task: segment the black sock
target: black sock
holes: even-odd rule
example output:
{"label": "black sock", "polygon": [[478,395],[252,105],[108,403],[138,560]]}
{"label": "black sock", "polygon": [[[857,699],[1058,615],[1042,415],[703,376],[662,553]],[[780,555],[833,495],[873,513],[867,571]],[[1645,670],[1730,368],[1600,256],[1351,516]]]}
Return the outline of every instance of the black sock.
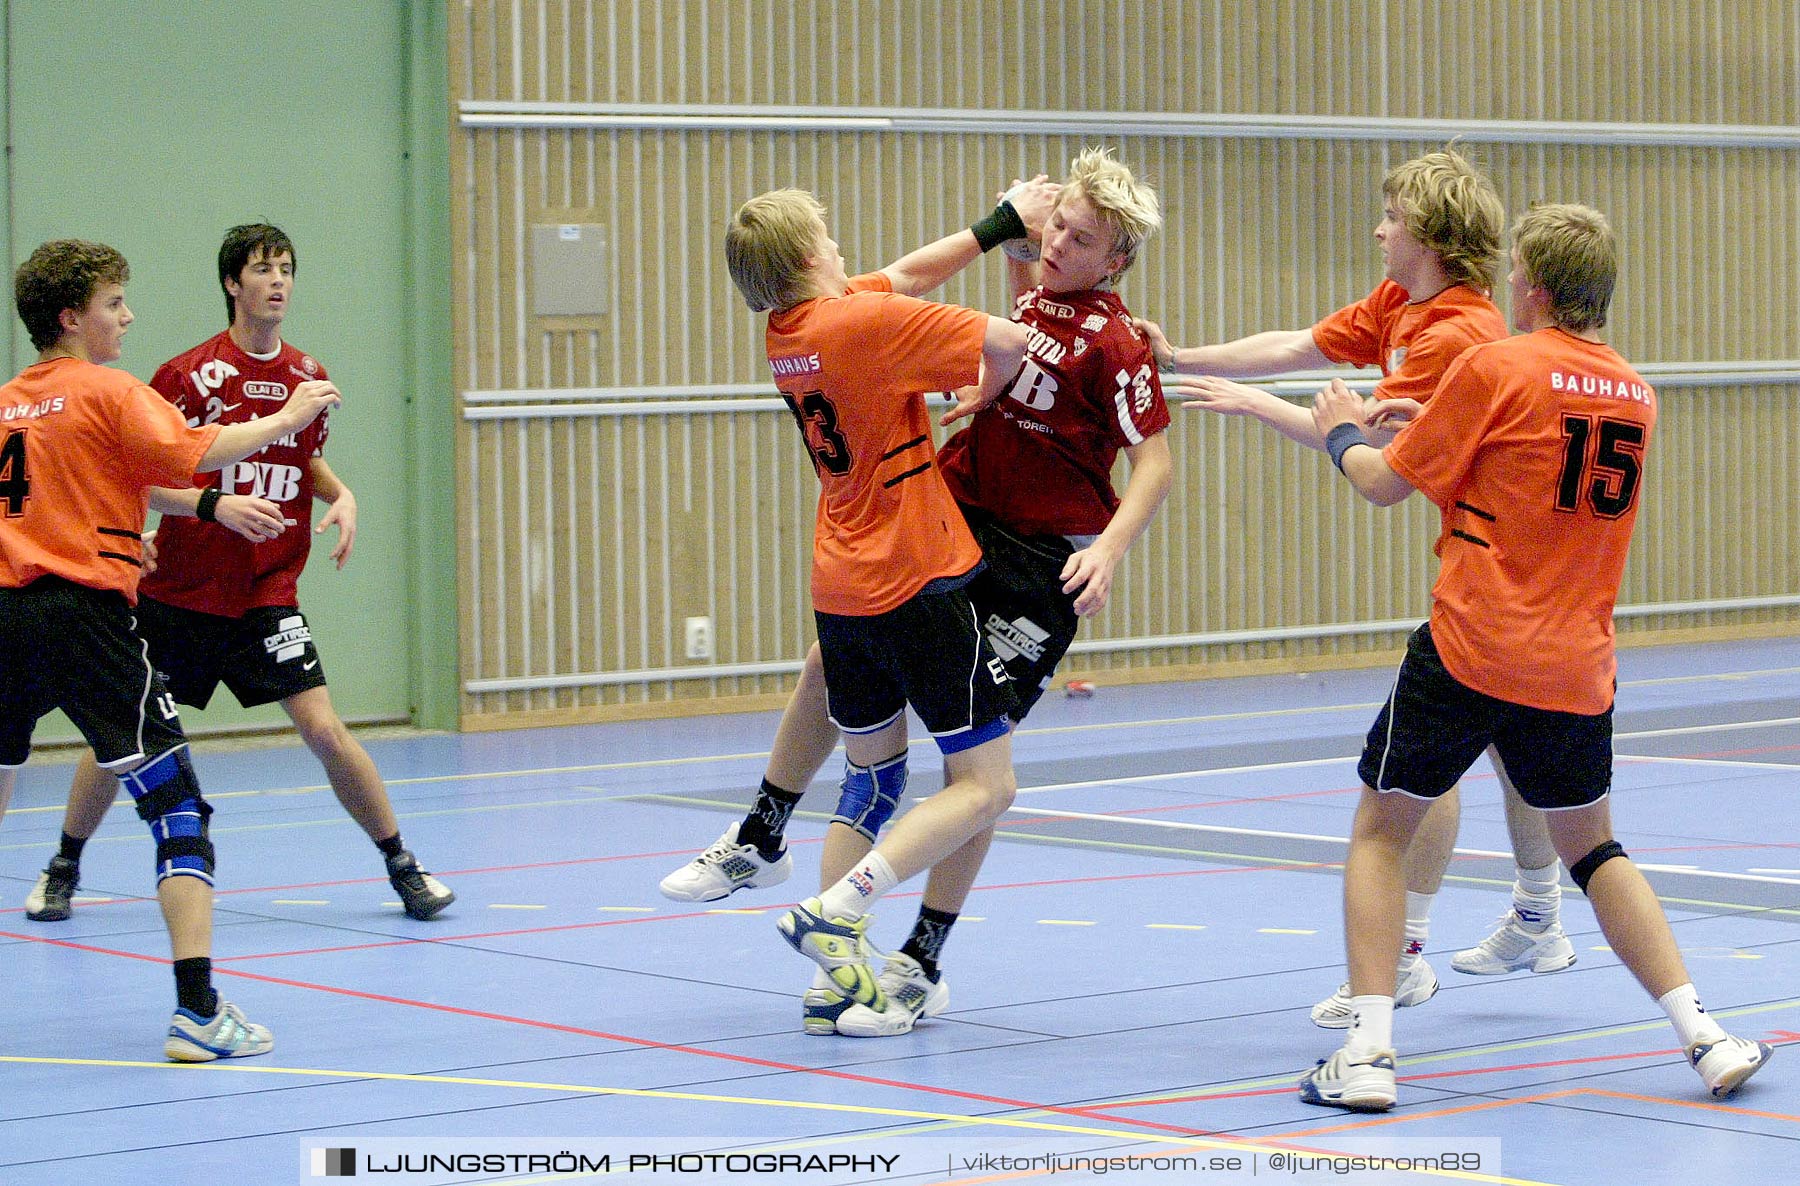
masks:
{"label": "black sock", "polygon": [[178,999],[178,1006],[202,1018],[211,1018],[217,1014],[219,1007],[218,995],[211,985],[211,960],[205,956],[175,960],[173,966]]}
{"label": "black sock", "polygon": [[942,911],[923,905],[911,934],[901,948],[901,952],[916,960],[929,979],[935,983],[940,977],[938,961],[950,931],[959,916],[957,913]]}
{"label": "black sock", "polygon": [[801,792],[789,792],[774,785],[765,778],[762,782],[755,802],[739,827],[738,840],[740,844],[753,844],[763,860],[773,860],[779,857],[784,848],[783,835],[791,814],[802,796]]}
{"label": "black sock", "polygon": [[87,839],[72,836],[65,831],[61,835],[59,851],[58,855],[69,861],[78,863]]}
{"label": "black sock", "polygon": [[405,850],[401,834],[397,832],[392,836],[384,840],[375,841],[375,844],[384,856],[390,858],[396,857]]}

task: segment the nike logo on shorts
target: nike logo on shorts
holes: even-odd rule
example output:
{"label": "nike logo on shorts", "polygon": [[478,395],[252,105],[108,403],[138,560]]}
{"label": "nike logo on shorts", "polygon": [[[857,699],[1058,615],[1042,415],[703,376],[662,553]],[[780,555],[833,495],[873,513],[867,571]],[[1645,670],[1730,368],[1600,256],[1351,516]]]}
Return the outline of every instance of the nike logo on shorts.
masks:
{"label": "nike logo on shorts", "polygon": [[313,660],[303,664],[302,669],[308,671],[317,666],[318,660]]}

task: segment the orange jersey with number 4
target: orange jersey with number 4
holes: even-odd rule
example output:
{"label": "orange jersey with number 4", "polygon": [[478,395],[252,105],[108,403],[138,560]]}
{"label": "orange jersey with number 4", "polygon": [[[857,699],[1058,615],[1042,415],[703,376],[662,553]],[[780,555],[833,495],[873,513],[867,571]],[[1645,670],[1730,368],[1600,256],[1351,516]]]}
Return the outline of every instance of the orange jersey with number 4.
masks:
{"label": "orange jersey with number 4", "polygon": [[1391,468],[1438,504],[1444,521],[1437,548],[1442,567],[1433,592],[1432,635],[1447,669],[1462,683],[1495,698],[1548,710],[1595,715],[1613,704],[1616,675],[1613,614],[1640,498],[1645,459],[1657,413],[1656,394],[1611,347],[1550,328],[1470,349],[1453,364],[1422,414],[1384,450]]}
{"label": "orange jersey with number 4", "polygon": [[812,593],[815,610],[838,615],[873,616],[897,608],[935,579],[966,574],[982,557],[938,469],[924,392],[952,390],[978,381],[988,317],[983,313],[895,294],[883,273],[853,277],[844,296],[815,298],[770,315],[765,342],[776,384],[799,423],[822,486],[816,515]]}

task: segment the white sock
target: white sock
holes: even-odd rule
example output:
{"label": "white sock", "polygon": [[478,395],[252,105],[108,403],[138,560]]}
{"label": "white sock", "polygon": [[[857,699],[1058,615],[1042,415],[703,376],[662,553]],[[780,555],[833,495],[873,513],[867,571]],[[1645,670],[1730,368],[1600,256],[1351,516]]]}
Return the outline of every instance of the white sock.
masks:
{"label": "white sock", "polygon": [[1692,984],[1687,983],[1660,997],[1657,1002],[1664,1010],[1676,1031],[1682,1045],[1687,1048],[1698,1042],[1715,1042],[1727,1036],[1722,1027],[1706,1013]]}
{"label": "white sock", "polygon": [[865,914],[874,901],[895,887],[899,881],[893,870],[879,852],[872,850],[841,880],[821,893],[822,912],[825,917],[855,920]]}
{"label": "white sock", "polygon": [[812,983],[810,987],[814,989],[827,989],[835,991],[837,987],[822,967],[815,970]]}
{"label": "white sock", "polygon": [[1400,963],[1403,968],[1420,957],[1429,933],[1430,914],[1435,900],[1435,894],[1420,894],[1409,890],[1406,894],[1406,916],[1403,947]]}
{"label": "white sock", "polygon": [[1392,1022],[1395,1005],[1393,997],[1370,995],[1351,997],[1352,1019],[1345,1046],[1354,1060],[1358,1060],[1392,1049]]}
{"label": "white sock", "polygon": [[1513,908],[1522,929],[1528,933],[1540,933],[1556,925],[1559,919],[1561,890],[1559,882],[1559,865],[1554,861],[1546,867],[1534,869],[1516,865],[1516,878],[1513,890]]}

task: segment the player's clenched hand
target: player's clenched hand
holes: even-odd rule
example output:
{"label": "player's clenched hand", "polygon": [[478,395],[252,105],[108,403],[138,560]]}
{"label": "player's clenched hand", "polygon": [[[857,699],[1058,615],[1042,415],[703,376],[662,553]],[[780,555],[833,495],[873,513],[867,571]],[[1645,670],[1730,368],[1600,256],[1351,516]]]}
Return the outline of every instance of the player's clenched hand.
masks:
{"label": "player's clenched hand", "polygon": [[1315,395],[1313,410],[1314,425],[1321,437],[1327,436],[1333,428],[1343,424],[1353,424],[1361,427],[1364,423],[1363,402],[1341,379],[1334,378]]}
{"label": "player's clenched hand", "polygon": [[329,408],[341,405],[342,395],[332,382],[325,380],[310,380],[297,385],[283,409],[283,414],[288,415],[293,422],[292,427],[295,432],[309,425]]}
{"label": "player's clenched hand", "polygon": [[257,543],[276,538],[285,528],[286,524],[280,505],[266,499],[240,495],[222,495],[213,511],[216,522],[252,542]]}
{"label": "player's clenched hand", "polygon": [[154,533],[148,533],[141,538],[142,560],[142,576],[147,576],[155,572],[157,567],[157,551],[154,541]]}
{"label": "player's clenched hand", "polygon": [[1037,241],[1060,193],[1061,185],[1049,181],[1046,174],[1039,174],[1028,181],[1015,179],[1011,187],[999,195],[999,200],[1011,202],[1020,219],[1026,227],[1031,240]]}

